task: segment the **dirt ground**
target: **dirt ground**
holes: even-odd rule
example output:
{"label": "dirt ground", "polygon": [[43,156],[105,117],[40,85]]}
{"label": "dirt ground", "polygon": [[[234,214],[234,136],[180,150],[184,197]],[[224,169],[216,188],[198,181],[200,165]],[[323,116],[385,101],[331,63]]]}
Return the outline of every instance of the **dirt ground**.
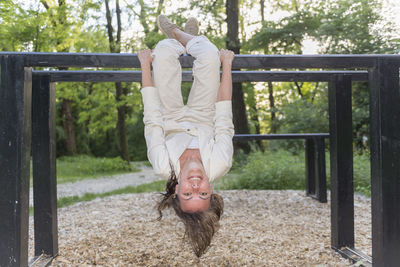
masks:
{"label": "dirt ground", "polygon": [[[146,193],[114,196],[59,209],[59,255],[53,262],[51,266],[259,266],[351,266],[350,262],[342,258],[330,248],[330,204],[323,204],[304,196],[304,191],[241,191],[220,191],[225,203],[225,211],[221,221],[221,227],[207,252],[199,260],[194,254],[188,244],[182,240],[184,228],[172,212],[167,212],[161,222],[156,221],[157,214],[154,208],[157,193]],[[360,196],[355,196],[356,228],[356,247],[371,256],[370,199]]]}

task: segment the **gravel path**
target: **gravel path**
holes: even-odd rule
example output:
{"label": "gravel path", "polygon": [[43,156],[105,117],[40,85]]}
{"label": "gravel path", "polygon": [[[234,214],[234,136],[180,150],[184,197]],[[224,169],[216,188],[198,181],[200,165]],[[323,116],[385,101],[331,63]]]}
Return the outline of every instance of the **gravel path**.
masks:
{"label": "gravel path", "polygon": [[[196,258],[186,242],[182,242],[183,226],[172,212],[168,211],[161,222],[155,220],[157,213],[154,208],[157,193],[149,193],[118,195],[82,203],[59,209],[59,255],[53,262],[52,266],[259,266],[308,266],[312,267],[351,266],[350,262],[342,258],[330,248],[330,206],[305,197],[304,191],[261,191],[238,190],[218,192],[224,197],[225,211],[221,220],[221,226],[208,250],[200,259]],[[355,195],[356,247],[371,256],[370,198]],[[32,256],[32,239],[30,243]]]}
{"label": "gravel path", "polygon": [[[158,180],[160,180],[160,177],[156,176],[152,168],[147,166],[143,164],[136,166],[136,167],[142,170],[138,172],[116,175],[93,179],[87,179],[71,183],[61,184],[57,185],[57,198],[65,197],[76,196],[81,196],[87,193],[102,193],[122,188],[129,186],[137,186],[141,184],[148,183]],[[33,206],[33,191],[30,187],[30,202]]]}

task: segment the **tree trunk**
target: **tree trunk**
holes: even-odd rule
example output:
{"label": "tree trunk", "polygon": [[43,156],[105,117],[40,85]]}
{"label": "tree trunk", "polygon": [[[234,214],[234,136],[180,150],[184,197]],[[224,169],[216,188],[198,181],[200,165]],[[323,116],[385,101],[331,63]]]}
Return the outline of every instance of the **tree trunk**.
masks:
{"label": "tree trunk", "polygon": [[265,19],[264,10],[265,4],[265,0],[260,0],[260,4],[261,16],[261,20],[262,24],[264,23]]}
{"label": "tree trunk", "polygon": [[[121,157],[125,160],[129,162],[128,143],[127,144],[126,129],[125,117],[126,115],[126,105],[122,105],[118,107],[118,120],[117,125],[118,135],[120,150]],[[118,83],[115,83],[116,89],[116,96],[117,102],[121,102],[121,97],[124,95],[124,91],[120,82],[116,82]]]}
{"label": "tree trunk", "polygon": [[74,122],[72,114],[71,105],[71,101],[66,99],[63,99],[62,106],[62,115],[64,119],[63,122],[63,126],[66,133],[66,145],[67,151],[69,155],[75,155],[77,152],[75,135]]}
{"label": "tree trunk", "polygon": [[[76,140],[75,136],[74,119],[72,113],[71,100],[63,98],[61,98],[62,103],[61,116],[64,120],[63,121],[63,127],[66,134],[66,141],[65,143],[68,154],[72,156],[76,154],[77,152]],[[54,31],[58,31],[57,30],[58,25],[64,25],[67,21],[66,13],[64,8],[66,4],[65,0],[58,0],[58,15],[56,16],[51,15],[51,18],[54,29]],[[65,41],[61,38],[57,38],[56,43],[57,52],[68,52],[70,48],[66,47],[63,49],[59,49],[59,45]],[[48,10],[51,9],[46,0],[41,0],[42,5]],[[68,68],[63,67],[59,67],[58,70],[68,70]]]}
{"label": "tree trunk", "polygon": [[[226,45],[227,49],[232,50],[236,54],[240,54],[240,42],[238,37],[239,23],[239,9],[238,0],[226,0],[226,12],[227,16],[226,20],[227,24],[227,32]],[[249,133],[248,123],[245,104],[243,95],[242,84],[240,83],[233,83],[232,101],[233,117],[233,121],[235,129],[235,133],[240,134],[245,134]],[[250,150],[250,146],[246,143],[236,143],[236,148],[241,148],[247,154]]]}
{"label": "tree trunk", "polygon": [[[124,99],[127,94],[126,90],[122,86],[122,82],[115,82],[116,93],[116,97],[118,117],[117,123],[118,141],[120,149],[120,154],[121,158],[128,162],[130,161],[128,150],[128,144],[126,134],[126,121],[125,123],[127,109],[125,104],[120,103]],[[110,10],[109,5],[109,0],[105,0],[106,12],[107,25],[107,29],[109,41],[110,53],[120,53],[121,41],[121,33],[122,29],[121,22],[121,12],[119,4],[119,0],[116,0],[117,29],[117,33],[116,40],[114,40],[114,34],[113,36],[114,29],[112,25],[112,19]]]}
{"label": "tree trunk", "polygon": [[301,98],[303,98],[304,95],[303,94],[302,89],[301,91],[302,87],[303,84],[299,84],[298,82],[293,83],[295,84],[297,91]]}
{"label": "tree trunk", "polygon": [[[271,117],[270,122],[270,133],[273,134],[277,133],[276,116],[275,105],[274,96],[273,92],[274,93],[273,85],[271,81],[269,81],[268,84],[268,98],[269,100]],[[262,24],[264,24],[265,18],[264,8],[265,6],[265,0],[260,0],[261,20]]]}
{"label": "tree trunk", "polygon": [[[255,95],[253,96],[255,101],[254,107],[254,111],[252,117],[251,115],[251,119],[254,123],[255,129],[255,134],[260,134],[260,123],[258,115],[258,109],[256,105],[256,97]],[[256,143],[261,150],[262,151],[264,151],[262,143],[262,140],[257,140]]]}
{"label": "tree trunk", "polygon": [[275,105],[274,101],[274,97],[273,93],[274,93],[273,89],[273,85],[271,81],[269,81],[268,84],[268,94],[271,113],[270,129],[270,133],[273,134],[277,133],[276,117]]}

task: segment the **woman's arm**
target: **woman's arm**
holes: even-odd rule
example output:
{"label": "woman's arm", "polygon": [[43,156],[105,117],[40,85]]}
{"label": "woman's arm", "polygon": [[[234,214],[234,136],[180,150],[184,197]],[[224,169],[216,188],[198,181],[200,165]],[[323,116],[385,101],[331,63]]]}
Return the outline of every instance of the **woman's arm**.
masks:
{"label": "woman's arm", "polygon": [[234,133],[234,127],[232,121],[232,108],[231,104],[232,92],[232,85],[231,70],[234,53],[231,51],[222,49],[220,52],[220,57],[222,68],[222,76],[217,98],[215,118],[214,119],[214,140],[215,140],[212,151],[210,163],[210,181],[211,181],[224,175],[228,172],[232,164],[233,147],[232,140]]}
{"label": "woman's arm", "polygon": [[138,56],[139,59],[141,64],[142,74],[142,88],[150,86],[154,86],[151,74],[151,64],[153,60],[152,55],[151,56],[152,51],[149,49],[145,49],[147,50],[143,50],[139,51]]}
{"label": "woman's arm", "polygon": [[142,75],[142,88],[141,92],[143,100],[144,110],[144,116],[143,120],[145,125],[145,131],[144,133],[146,141],[148,158],[151,163],[156,174],[165,178],[168,179],[171,170],[170,169],[168,152],[165,145],[165,140],[163,127],[164,123],[162,118],[161,105],[157,90],[154,85],[151,75],[151,65],[152,61],[151,50],[146,50],[138,51],[138,57],[141,63]]}
{"label": "woman's arm", "polygon": [[231,72],[232,62],[234,58],[234,54],[233,52],[229,50],[221,49],[220,53],[220,57],[222,68],[222,73],[220,85],[217,98],[217,101],[231,100],[232,96],[232,81]]}

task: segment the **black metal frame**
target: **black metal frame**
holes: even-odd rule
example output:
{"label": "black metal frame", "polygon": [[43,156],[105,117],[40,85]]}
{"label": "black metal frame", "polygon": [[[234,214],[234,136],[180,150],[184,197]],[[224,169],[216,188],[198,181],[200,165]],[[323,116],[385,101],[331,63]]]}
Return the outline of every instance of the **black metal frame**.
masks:
{"label": "black metal frame", "polygon": [[[367,69],[370,87],[371,144],[372,242],[372,257],[374,266],[396,266],[400,260],[400,181],[399,177],[400,173],[400,127],[397,122],[400,117],[400,100],[399,77],[400,55],[296,55],[292,56],[236,55],[232,68],[260,69],[283,68],[356,68]],[[30,139],[37,134],[31,132],[31,95],[32,67],[87,67],[136,68],[140,66],[136,54],[80,54],[58,53],[15,53],[1,52],[1,61],[0,96],[0,248],[0,266],[23,266],[27,264],[28,216]],[[343,255],[354,260],[361,258],[368,262],[368,257],[364,257],[354,249],[354,213],[351,136],[351,120],[349,116],[351,109],[351,81],[355,79],[355,73],[350,79],[348,73],[325,75],[324,80],[329,80],[329,94],[331,158],[331,197],[332,247]],[[275,80],[300,81],[301,72],[285,73],[248,72],[236,81],[255,80]],[[57,220],[53,212],[46,230],[51,233],[46,242],[52,240],[50,247],[57,254],[56,224]],[[42,189],[55,192],[55,181],[51,169],[48,173],[35,175],[46,176],[50,184],[50,189]],[[186,55],[180,58],[183,67],[190,68],[194,59]],[[49,205],[34,214],[44,214],[48,211],[54,212],[55,206]],[[45,135],[52,136],[52,126],[46,125]],[[49,146],[42,150],[51,155],[55,146]],[[51,116],[52,108],[50,104],[49,110],[41,115],[47,118]],[[361,80],[365,80],[365,73],[361,73]],[[54,202],[54,194],[47,192]],[[51,92],[44,97],[53,98]]]}

